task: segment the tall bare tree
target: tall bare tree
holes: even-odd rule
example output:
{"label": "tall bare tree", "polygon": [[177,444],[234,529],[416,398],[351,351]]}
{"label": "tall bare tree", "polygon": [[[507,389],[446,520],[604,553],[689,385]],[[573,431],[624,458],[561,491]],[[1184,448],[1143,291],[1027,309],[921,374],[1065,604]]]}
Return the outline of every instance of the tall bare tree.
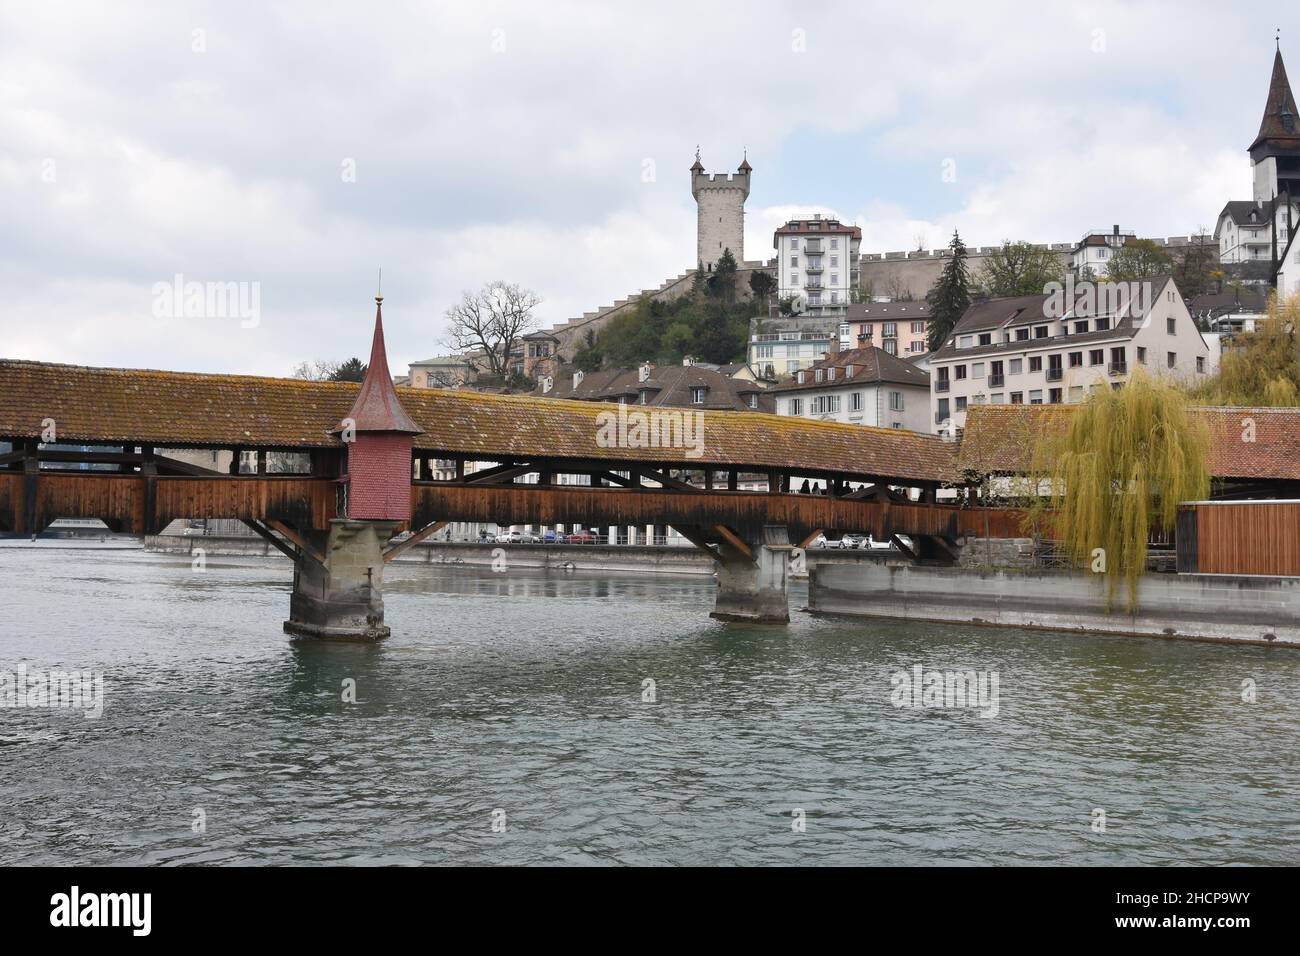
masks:
{"label": "tall bare tree", "polygon": [[537,294],[516,284],[497,280],[486,284],[479,292],[464,292],[461,301],[448,309],[445,314],[449,324],[446,345],[458,352],[480,352],[490,374],[503,377],[508,375],[511,353],[522,337],[539,326],[533,311],[542,301]]}

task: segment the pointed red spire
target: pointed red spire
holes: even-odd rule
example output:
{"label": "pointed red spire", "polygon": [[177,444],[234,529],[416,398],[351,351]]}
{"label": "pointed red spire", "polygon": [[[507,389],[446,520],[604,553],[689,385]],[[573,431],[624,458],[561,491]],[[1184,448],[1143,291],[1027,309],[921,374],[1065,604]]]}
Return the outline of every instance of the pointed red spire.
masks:
{"label": "pointed red spire", "polygon": [[[369,365],[360,390],[347,417],[352,420],[355,432],[401,432],[419,435],[422,431],[405,412],[398,399],[388,366],[382,323],[382,294],[375,297],[377,307],[374,332]],[[335,431],[341,431],[345,428],[341,422]]]}

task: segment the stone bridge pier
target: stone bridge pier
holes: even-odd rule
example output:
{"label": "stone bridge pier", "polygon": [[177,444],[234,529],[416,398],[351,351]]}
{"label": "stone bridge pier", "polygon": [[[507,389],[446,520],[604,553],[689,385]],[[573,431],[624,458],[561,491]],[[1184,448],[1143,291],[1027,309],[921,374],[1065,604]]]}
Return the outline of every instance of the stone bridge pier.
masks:
{"label": "stone bridge pier", "polygon": [[295,567],[289,619],[284,624],[285,632],[296,638],[357,641],[377,641],[389,637],[390,629],[384,622],[384,608],[382,592],[385,545],[400,523],[394,521],[332,519],[329,532],[311,532],[304,536],[307,548],[300,548]]}
{"label": "stone bridge pier", "polygon": [[789,623],[788,579],[791,548],[787,527],[778,525],[763,526],[751,539],[729,540],[734,536],[728,535],[718,544],[717,561],[717,596],[711,617],[722,621],[779,624]]}

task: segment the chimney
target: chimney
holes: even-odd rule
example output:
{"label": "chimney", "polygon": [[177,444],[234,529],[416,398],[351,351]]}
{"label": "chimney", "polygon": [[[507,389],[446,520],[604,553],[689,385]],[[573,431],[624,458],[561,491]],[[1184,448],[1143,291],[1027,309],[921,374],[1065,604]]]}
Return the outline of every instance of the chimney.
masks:
{"label": "chimney", "polygon": [[685,367],[689,367],[693,366],[693,361],[692,357],[688,355],[684,355],[682,361],[682,365]]}
{"label": "chimney", "polygon": [[1120,232],[1120,228],[1118,224],[1113,224],[1113,236],[1118,237]]}
{"label": "chimney", "polygon": [[643,362],[640,366],[638,372],[638,378],[639,382],[645,382],[649,379],[651,370],[653,366],[648,362]]}
{"label": "chimney", "polygon": [[542,390],[543,394],[547,394],[553,389],[554,383],[553,377],[548,375],[543,377],[541,381]]}
{"label": "chimney", "polygon": [[573,388],[576,390],[582,382],[584,378],[584,372],[580,370],[573,372]]}

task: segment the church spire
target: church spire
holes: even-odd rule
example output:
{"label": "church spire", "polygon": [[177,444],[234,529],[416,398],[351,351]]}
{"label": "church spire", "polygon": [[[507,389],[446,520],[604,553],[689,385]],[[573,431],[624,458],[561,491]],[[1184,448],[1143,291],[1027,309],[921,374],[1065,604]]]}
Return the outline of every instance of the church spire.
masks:
{"label": "church spire", "polygon": [[1277,139],[1291,140],[1300,139],[1300,130],[1297,126],[1296,105],[1289,83],[1280,49],[1280,38],[1274,59],[1270,84],[1263,116],[1256,140],[1251,146],[1251,151],[1266,141]]}

